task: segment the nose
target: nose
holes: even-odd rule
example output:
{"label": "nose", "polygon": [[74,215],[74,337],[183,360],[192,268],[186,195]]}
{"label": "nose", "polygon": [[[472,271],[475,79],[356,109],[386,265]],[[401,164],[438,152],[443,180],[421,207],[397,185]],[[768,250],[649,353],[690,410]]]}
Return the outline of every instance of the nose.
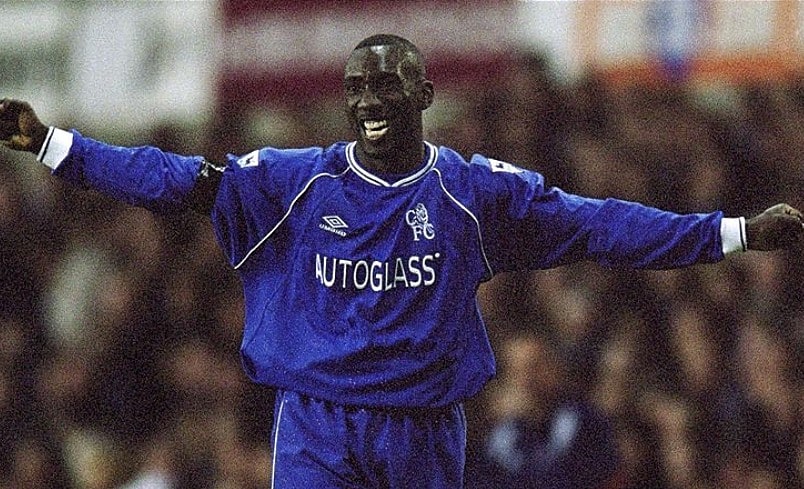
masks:
{"label": "nose", "polygon": [[380,100],[375,93],[370,87],[365,87],[361,94],[357,104],[358,108],[363,108],[375,106],[380,104]]}

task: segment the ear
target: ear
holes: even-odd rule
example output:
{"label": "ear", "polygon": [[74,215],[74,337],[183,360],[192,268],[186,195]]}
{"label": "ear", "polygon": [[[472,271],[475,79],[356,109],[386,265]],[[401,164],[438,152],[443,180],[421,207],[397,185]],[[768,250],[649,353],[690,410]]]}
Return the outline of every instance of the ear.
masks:
{"label": "ear", "polygon": [[418,95],[419,109],[423,111],[430,107],[432,105],[434,98],[434,86],[431,80],[427,80],[422,81],[420,86]]}

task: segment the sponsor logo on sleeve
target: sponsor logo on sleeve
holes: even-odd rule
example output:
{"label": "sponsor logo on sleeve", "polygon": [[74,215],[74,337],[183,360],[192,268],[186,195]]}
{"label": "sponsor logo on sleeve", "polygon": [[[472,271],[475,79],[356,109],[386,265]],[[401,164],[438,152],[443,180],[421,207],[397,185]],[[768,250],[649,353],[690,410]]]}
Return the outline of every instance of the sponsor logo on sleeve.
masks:
{"label": "sponsor logo on sleeve", "polygon": [[242,168],[253,167],[258,166],[259,162],[259,150],[256,150],[242,157],[237,160],[237,164]]}
{"label": "sponsor logo on sleeve", "polygon": [[509,163],[502,161],[489,158],[490,165],[493,172],[518,173],[522,172],[523,170]]}

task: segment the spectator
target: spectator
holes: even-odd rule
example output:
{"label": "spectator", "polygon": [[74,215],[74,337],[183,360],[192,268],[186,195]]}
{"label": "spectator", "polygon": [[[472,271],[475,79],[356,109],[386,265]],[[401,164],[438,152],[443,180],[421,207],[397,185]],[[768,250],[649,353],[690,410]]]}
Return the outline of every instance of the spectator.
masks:
{"label": "spectator", "polygon": [[612,428],[608,420],[578,392],[572,389],[565,363],[545,337],[521,333],[508,340],[503,347],[500,358],[501,375],[491,395],[491,408],[495,423],[476,459],[467,463],[466,488],[473,489],[509,487],[525,488],[580,488],[597,489],[617,487],[619,458]]}

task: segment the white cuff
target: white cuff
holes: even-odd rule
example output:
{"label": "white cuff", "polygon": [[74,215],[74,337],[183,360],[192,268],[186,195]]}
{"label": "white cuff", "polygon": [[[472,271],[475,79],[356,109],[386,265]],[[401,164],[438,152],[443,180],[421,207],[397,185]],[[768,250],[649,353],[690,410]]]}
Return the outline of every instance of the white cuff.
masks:
{"label": "white cuff", "polygon": [[73,143],[73,133],[51,126],[44,142],[37,157],[38,161],[44,164],[52,170],[55,170],[67,156]]}
{"label": "white cuff", "polygon": [[720,228],[723,254],[726,255],[736,252],[743,252],[748,250],[747,243],[744,216],[737,218],[722,218]]}

